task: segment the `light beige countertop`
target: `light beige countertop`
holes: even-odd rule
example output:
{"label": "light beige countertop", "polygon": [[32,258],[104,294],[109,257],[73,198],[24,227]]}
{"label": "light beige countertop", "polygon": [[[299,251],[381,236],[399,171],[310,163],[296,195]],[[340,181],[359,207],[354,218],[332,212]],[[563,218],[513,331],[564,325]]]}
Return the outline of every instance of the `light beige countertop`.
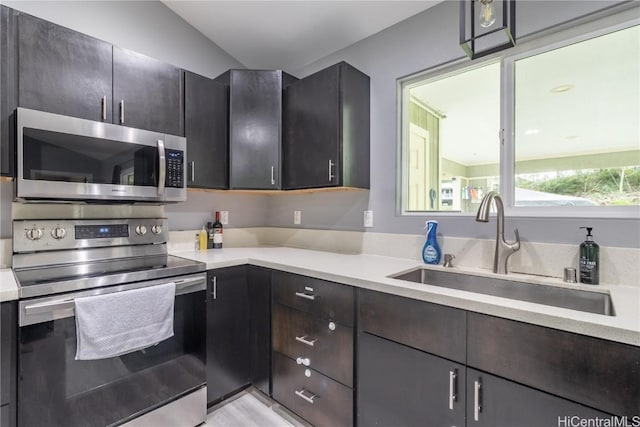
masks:
{"label": "light beige countertop", "polygon": [[[248,264],[275,269],[411,298],[538,325],[634,345],[640,347],[640,286],[600,285],[592,288],[582,284],[568,285],[557,279],[511,273],[506,277],[510,280],[610,293],[616,316],[608,316],[464,291],[388,278],[396,273],[425,265],[413,260],[373,255],[353,254],[343,254],[282,247],[255,247],[251,248],[230,248],[198,252],[193,250],[170,252],[174,255],[206,263],[208,270],[237,265]],[[486,270],[455,267],[449,271],[492,277],[498,276]],[[445,269],[441,266],[426,266],[435,269]]]}
{"label": "light beige countertop", "polygon": [[4,269],[0,269],[0,302],[9,301],[18,299],[18,289],[16,280],[12,270],[8,268]]}
{"label": "light beige countertop", "polygon": [[[557,279],[511,273],[507,276],[509,280],[522,281],[610,293],[616,316],[608,316],[452,289],[410,282],[386,277],[397,273],[425,265],[410,259],[358,254],[343,254],[282,247],[252,247],[248,248],[229,248],[199,252],[192,250],[170,252],[174,255],[206,263],[208,269],[248,264],[314,277],[357,287],[374,290],[486,314],[629,344],[640,347],[640,286],[602,285],[591,288],[584,285],[568,285]],[[18,299],[17,283],[11,269],[1,269],[0,274],[0,302]],[[486,270],[455,267],[449,271],[492,277],[498,276]],[[443,266],[425,266],[430,268],[443,270]]]}

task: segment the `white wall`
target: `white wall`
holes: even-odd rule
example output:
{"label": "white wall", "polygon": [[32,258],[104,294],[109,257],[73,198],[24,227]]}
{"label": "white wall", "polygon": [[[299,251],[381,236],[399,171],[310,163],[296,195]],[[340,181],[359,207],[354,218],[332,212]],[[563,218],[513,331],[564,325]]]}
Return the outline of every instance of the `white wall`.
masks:
{"label": "white wall", "polygon": [[[268,225],[292,227],[292,211],[303,208],[303,228],[320,228],[362,230],[362,213],[366,208],[374,211],[374,231],[398,233],[419,234],[423,231],[425,217],[396,217],[397,100],[396,86],[398,78],[463,58],[464,54],[459,45],[458,23],[459,5],[457,1],[446,1],[396,25],[300,69],[288,71],[301,78],[332,64],[344,60],[371,76],[371,188],[368,199],[359,193],[334,193],[316,194],[311,198],[307,196],[293,196],[277,200],[278,208],[270,207]],[[507,237],[512,238],[511,229],[518,227],[523,241],[558,243],[578,243],[584,239],[583,231],[578,226],[589,225],[595,228],[595,240],[606,246],[640,247],[640,221],[632,219],[626,220],[550,218],[509,218],[506,223]],[[517,5],[517,35],[521,37],[619,3],[615,1],[532,1],[518,0]],[[472,216],[439,217],[440,224],[439,231],[445,235],[456,237],[491,238],[495,236],[495,223],[484,224],[475,222]]]}

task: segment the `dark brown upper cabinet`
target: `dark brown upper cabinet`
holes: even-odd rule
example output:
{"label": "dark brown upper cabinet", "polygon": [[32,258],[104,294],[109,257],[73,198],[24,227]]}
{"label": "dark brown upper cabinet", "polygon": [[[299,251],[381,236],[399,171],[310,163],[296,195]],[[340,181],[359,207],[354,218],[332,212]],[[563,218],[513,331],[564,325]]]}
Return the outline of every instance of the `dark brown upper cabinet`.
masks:
{"label": "dark brown upper cabinet", "polygon": [[14,176],[15,142],[15,121],[14,112],[17,105],[17,80],[16,47],[15,43],[17,28],[14,10],[0,4],[0,120],[0,176]]}
{"label": "dark brown upper cabinet", "polygon": [[370,184],[370,81],[369,77],[345,62],[341,62],[299,80],[286,88],[284,100],[284,116],[283,159],[284,189],[296,189],[346,186],[347,187],[369,188]]}
{"label": "dark brown upper cabinet", "polygon": [[184,135],[184,88],[182,70],[173,66],[129,50],[119,48],[100,40],[24,13],[10,9],[3,10],[3,20],[6,14],[11,17],[9,22],[16,29],[3,25],[2,35],[3,49],[7,51],[3,56],[3,69],[6,64],[10,73],[15,61],[15,75],[4,79],[15,81],[15,105],[8,105],[6,110],[16,106],[96,121],[100,121],[176,135]]}
{"label": "dark brown upper cabinet", "polygon": [[17,12],[17,20],[18,106],[26,108],[92,120],[111,122],[112,116],[112,45],[80,33],[32,16]]}
{"label": "dark brown upper cabinet", "polygon": [[189,187],[224,189],[228,188],[228,154],[227,92],[226,87],[213,80],[185,70],[185,135],[187,139],[187,183]]}
{"label": "dark brown upper cabinet", "polygon": [[184,135],[184,123],[183,110],[184,89],[181,69],[130,50],[113,47],[113,95],[114,99],[113,108],[114,123],[126,126],[176,135]]}
{"label": "dark brown upper cabinet", "polygon": [[215,79],[228,88],[229,156],[229,189],[277,190],[281,188],[281,151],[282,97],[283,89],[296,78],[278,70],[229,70]]}

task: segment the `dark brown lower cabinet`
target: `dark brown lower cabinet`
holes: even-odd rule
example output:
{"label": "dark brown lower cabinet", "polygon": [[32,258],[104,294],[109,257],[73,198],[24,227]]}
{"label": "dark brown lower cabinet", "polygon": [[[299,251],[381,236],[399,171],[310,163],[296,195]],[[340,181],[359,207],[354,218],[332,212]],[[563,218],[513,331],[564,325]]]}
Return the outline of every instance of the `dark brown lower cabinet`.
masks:
{"label": "dark brown lower cabinet", "polygon": [[0,427],[12,427],[16,425],[17,379],[17,335],[18,321],[17,316],[18,310],[16,301],[10,301],[0,304],[0,370]]}
{"label": "dark brown lower cabinet", "polygon": [[274,330],[273,341],[273,350],[294,359],[300,358],[308,358],[312,368],[349,387],[353,387],[353,329],[342,325],[338,323],[312,317],[306,313],[278,304],[273,304],[273,322],[279,327]]}
{"label": "dark brown lower cabinet", "polygon": [[357,423],[358,427],[379,426],[431,426],[435,427],[450,426],[465,426],[465,366],[367,333],[359,333],[358,368],[358,406]]}
{"label": "dark brown lower cabinet", "polygon": [[213,404],[250,384],[250,325],[248,305],[248,292],[246,266],[237,266],[208,271],[207,308],[207,336],[206,341],[207,357],[207,403]]}
{"label": "dark brown lower cabinet", "polygon": [[289,409],[315,426],[340,427],[347,427],[353,425],[353,390],[312,369],[274,351],[273,384],[273,397]]}
{"label": "dark brown lower cabinet", "polygon": [[271,270],[249,265],[247,269],[247,277],[249,297],[250,330],[251,384],[266,395],[270,395],[271,359]]}
{"label": "dark brown lower cabinet", "polygon": [[467,367],[466,387],[467,391],[467,426],[488,427],[548,427],[579,425],[604,425],[598,424],[594,421],[590,424],[580,424],[580,420],[599,419],[610,419],[610,415],[570,401],[488,374]]}

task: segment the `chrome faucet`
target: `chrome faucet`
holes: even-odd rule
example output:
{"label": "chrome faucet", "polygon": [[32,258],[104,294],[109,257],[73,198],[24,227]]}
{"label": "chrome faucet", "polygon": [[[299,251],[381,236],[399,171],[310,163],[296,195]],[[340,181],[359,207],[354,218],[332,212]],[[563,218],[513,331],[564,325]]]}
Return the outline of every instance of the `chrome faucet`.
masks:
{"label": "chrome faucet", "polygon": [[514,230],[516,238],[516,242],[509,242],[504,239],[504,207],[502,199],[499,193],[494,191],[490,191],[483,197],[476,215],[476,221],[481,222],[489,222],[489,217],[491,205],[491,201],[494,200],[497,212],[497,231],[493,270],[494,273],[503,274],[507,274],[507,261],[511,255],[520,249],[520,241],[518,229]]}

